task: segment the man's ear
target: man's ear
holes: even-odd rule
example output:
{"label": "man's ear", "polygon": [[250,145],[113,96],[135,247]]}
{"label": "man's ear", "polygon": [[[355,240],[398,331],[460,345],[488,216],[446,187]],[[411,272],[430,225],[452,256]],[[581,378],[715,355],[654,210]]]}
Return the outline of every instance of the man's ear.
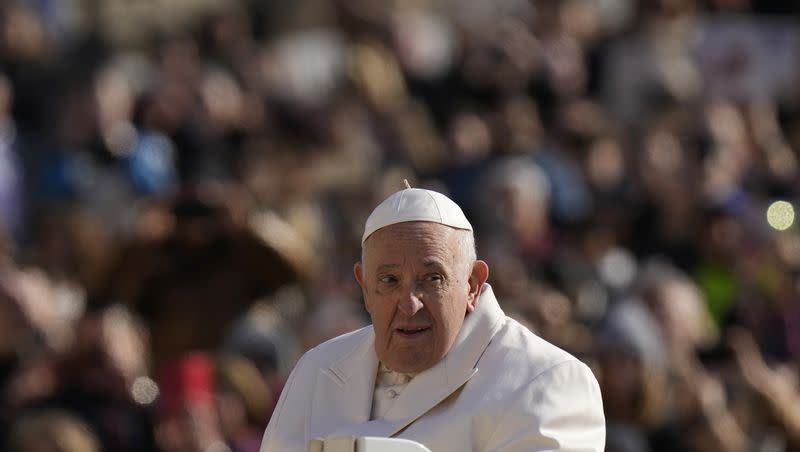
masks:
{"label": "man's ear", "polygon": [[363,267],[362,263],[359,261],[354,264],[354,265],[353,269],[356,280],[363,290],[364,286],[364,282]]}
{"label": "man's ear", "polygon": [[467,313],[471,312],[475,309],[483,284],[487,281],[489,273],[489,268],[485,261],[480,260],[476,260],[473,265],[471,273],[468,279],[469,288],[467,304]]}
{"label": "man's ear", "polygon": [[366,294],[364,274],[363,271],[364,271],[362,263],[359,261],[354,264],[353,271],[356,279],[362,291],[362,296],[364,303],[366,311],[371,314],[371,311]]}

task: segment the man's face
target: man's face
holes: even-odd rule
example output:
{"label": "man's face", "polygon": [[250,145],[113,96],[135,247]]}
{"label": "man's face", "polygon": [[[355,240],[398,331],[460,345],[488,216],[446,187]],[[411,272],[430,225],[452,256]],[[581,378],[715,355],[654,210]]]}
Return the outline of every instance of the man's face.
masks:
{"label": "man's face", "polygon": [[459,244],[458,234],[467,234],[440,224],[428,222],[405,222],[386,227],[375,232],[365,241],[363,260],[355,265],[355,275],[362,289],[366,307],[371,316],[376,336],[375,347],[378,358],[389,368],[399,372],[416,374],[431,367],[447,354],[460,330],[466,314],[473,310],[482,284],[488,275],[488,269],[482,261],[471,262]]}

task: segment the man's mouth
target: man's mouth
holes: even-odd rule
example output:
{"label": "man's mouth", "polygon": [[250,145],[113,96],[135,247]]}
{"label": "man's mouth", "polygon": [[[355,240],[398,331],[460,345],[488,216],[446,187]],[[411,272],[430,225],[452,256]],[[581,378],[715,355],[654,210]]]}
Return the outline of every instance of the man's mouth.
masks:
{"label": "man's mouth", "polygon": [[432,329],[430,326],[425,326],[421,327],[402,327],[395,330],[397,334],[403,337],[410,338],[418,337],[423,335]]}

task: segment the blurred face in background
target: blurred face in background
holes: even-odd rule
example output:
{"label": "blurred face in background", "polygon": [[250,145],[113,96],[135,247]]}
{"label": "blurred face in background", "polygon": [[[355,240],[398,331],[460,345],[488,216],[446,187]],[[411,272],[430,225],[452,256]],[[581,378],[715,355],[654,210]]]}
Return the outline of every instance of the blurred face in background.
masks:
{"label": "blurred face in background", "polygon": [[134,321],[130,313],[124,308],[114,305],[101,312],[88,314],[80,320],[76,328],[75,347],[64,362],[62,371],[81,389],[95,394],[125,398],[129,398],[129,389],[136,378],[147,374],[148,352],[148,344],[145,331]]}
{"label": "blurred face in background", "polygon": [[488,277],[488,268],[485,262],[474,260],[474,253],[467,251],[473,246],[470,233],[431,222],[405,222],[382,228],[370,236],[365,243],[363,260],[355,265],[354,271],[362,290],[366,308],[372,319],[375,332],[375,349],[378,357],[388,368],[400,372],[415,374],[428,369],[442,359],[450,350],[463,324],[465,316],[474,310],[481,287]]}

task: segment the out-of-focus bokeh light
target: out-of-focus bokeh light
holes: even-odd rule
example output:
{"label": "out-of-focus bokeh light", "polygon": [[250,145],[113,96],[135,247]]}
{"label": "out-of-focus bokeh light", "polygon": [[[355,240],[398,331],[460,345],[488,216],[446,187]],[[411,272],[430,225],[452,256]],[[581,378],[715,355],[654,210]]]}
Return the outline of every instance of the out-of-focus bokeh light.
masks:
{"label": "out-of-focus bokeh light", "polygon": [[770,226],[775,229],[781,231],[788,229],[794,223],[795,213],[793,206],[789,202],[783,201],[775,201],[767,208],[767,220]]}
{"label": "out-of-focus bokeh light", "polygon": [[135,379],[131,387],[131,394],[135,402],[141,405],[149,405],[155,401],[159,394],[159,387],[153,380],[145,376],[141,376]]}
{"label": "out-of-focus bokeh light", "polygon": [[599,272],[604,282],[614,289],[623,289],[627,287],[632,283],[637,271],[637,264],[635,258],[631,252],[623,248],[613,248],[604,254],[599,263]]}

